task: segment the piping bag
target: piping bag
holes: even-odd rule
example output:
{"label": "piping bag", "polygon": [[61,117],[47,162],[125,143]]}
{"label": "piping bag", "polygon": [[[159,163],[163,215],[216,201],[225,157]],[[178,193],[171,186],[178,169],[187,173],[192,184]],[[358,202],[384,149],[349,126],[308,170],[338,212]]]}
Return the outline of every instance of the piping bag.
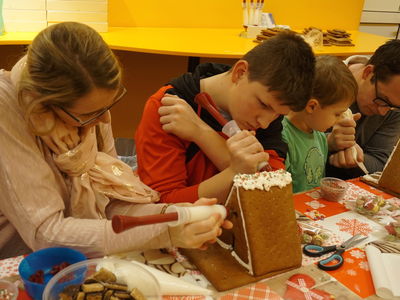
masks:
{"label": "piping bag", "polygon": [[136,216],[116,215],[112,216],[112,227],[115,233],[119,233],[131,228],[138,226],[168,222],[168,226],[176,226],[206,219],[211,215],[218,212],[224,220],[227,215],[227,209],[222,205],[214,204],[216,205],[194,206],[176,206],[174,205],[168,206],[164,214],[159,214],[134,217]]}
{"label": "piping bag", "polygon": [[181,299],[180,297],[175,296],[187,296],[182,299],[203,299],[199,297],[193,297],[198,295],[208,296],[212,296],[214,292],[208,289],[179,278],[173,276],[165,272],[160,271],[155,268],[131,259],[132,264],[129,264],[115,260],[106,260],[99,262],[96,269],[104,268],[112,272],[116,275],[118,282],[127,285],[129,290],[136,288],[149,295],[148,299],[152,299],[157,298],[149,296],[155,293],[154,292],[146,280],[148,278],[141,277],[137,269],[137,265],[151,273],[157,280],[160,286],[160,292],[162,296],[171,296],[171,299]]}
{"label": "piping bag", "polygon": [[[354,145],[351,147],[352,155],[355,161],[358,166],[364,173],[368,175],[369,173],[363,162],[359,162],[357,159],[357,151]],[[342,119],[352,119],[353,117],[352,111],[349,109],[346,110],[346,111],[342,113]]]}
{"label": "piping bag", "polygon": [[[237,124],[235,120],[227,121],[221,114],[218,110],[210,95],[204,92],[201,92],[195,96],[194,101],[203,108],[207,110],[217,121],[222,126],[222,132],[229,137],[231,137],[237,133],[241,131]],[[259,162],[257,169],[260,171],[272,171],[272,169],[268,162]]]}

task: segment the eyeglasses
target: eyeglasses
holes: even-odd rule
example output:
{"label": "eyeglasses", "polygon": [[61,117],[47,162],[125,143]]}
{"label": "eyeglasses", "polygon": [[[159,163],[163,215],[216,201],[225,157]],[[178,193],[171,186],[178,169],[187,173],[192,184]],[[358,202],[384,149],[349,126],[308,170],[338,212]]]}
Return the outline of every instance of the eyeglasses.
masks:
{"label": "eyeglasses", "polygon": [[378,96],[378,89],[377,85],[378,81],[378,78],[375,74],[375,93],[376,97],[373,100],[373,102],[377,105],[381,107],[390,107],[388,108],[392,111],[400,112],[400,106],[393,105],[390,101]]}
{"label": "eyeglasses", "polygon": [[120,94],[116,97],[115,101],[110,105],[104,108],[100,111],[96,113],[95,114],[95,115],[87,120],[83,121],[78,117],[71,113],[61,106],[56,106],[69,116],[75,121],[79,123],[80,126],[84,126],[89,124],[93,122],[99,118],[105,113],[108,111],[124,97],[127,91],[125,87],[122,87]]}

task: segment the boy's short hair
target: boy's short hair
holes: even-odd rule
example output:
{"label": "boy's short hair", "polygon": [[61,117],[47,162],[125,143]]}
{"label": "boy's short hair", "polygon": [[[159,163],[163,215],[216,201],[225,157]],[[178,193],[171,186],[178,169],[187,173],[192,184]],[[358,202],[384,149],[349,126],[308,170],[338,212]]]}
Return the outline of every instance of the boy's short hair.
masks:
{"label": "boy's short hair", "polygon": [[293,33],[287,32],[283,32],[265,41],[254,48],[244,55],[242,59],[247,61],[249,65],[249,81],[257,81],[269,88],[269,91],[277,91],[282,104],[287,105],[294,111],[302,110],[305,106],[311,95],[312,83],[312,79],[314,76],[315,58],[311,48],[301,37]]}
{"label": "boy's short hair", "polygon": [[391,79],[392,76],[396,75],[400,75],[400,40],[395,39],[387,42],[379,47],[371,57],[367,63],[374,66],[374,75],[371,79],[371,82],[374,83],[377,76],[379,81],[386,82]]}
{"label": "boy's short hair", "polygon": [[358,86],[356,81],[350,70],[348,68],[343,62],[336,57],[332,56],[320,56],[316,58],[316,65],[314,83],[312,93],[312,97],[318,100],[322,107],[331,105],[343,100],[347,99],[352,102],[357,98]]}

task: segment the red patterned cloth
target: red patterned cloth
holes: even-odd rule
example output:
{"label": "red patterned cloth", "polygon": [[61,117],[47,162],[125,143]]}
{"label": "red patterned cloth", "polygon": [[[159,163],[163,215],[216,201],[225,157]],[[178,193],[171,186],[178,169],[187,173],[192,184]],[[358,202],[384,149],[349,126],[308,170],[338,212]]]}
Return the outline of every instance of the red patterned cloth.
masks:
{"label": "red patterned cloth", "polygon": [[24,256],[21,255],[21,256],[0,260],[0,278],[9,277],[13,276],[18,275],[18,267]]}
{"label": "red patterned cloth", "polygon": [[220,297],[219,300],[263,300],[261,299],[268,300],[284,300],[280,296],[269,288],[266,283],[259,282],[250,286],[239,289],[229,294]]}

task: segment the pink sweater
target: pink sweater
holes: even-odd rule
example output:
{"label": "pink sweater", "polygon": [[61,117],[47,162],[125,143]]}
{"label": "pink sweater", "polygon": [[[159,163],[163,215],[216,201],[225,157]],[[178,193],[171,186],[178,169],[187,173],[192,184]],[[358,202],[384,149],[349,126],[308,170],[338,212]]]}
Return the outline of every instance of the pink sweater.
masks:
{"label": "pink sweater", "polygon": [[[65,246],[74,248],[83,252],[90,257],[101,256],[122,251],[171,247],[170,239],[167,225],[163,224],[145,226],[134,228],[116,235],[112,230],[109,218],[116,214],[133,215],[155,214],[160,212],[164,204],[134,204],[126,202],[112,200],[106,209],[107,219],[80,219],[68,214],[70,196],[68,188],[68,182],[56,166],[51,153],[45,144],[29,130],[16,96],[15,80],[18,76],[17,64],[11,72],[0,71],[0,248],[7,245],[7,242],[17,231],[28,246],[35,250],[46,247],[55,246]],[[111,126],[103,123],[100,128],[104,139],[104,152],[115,156],[115,151]]]}

